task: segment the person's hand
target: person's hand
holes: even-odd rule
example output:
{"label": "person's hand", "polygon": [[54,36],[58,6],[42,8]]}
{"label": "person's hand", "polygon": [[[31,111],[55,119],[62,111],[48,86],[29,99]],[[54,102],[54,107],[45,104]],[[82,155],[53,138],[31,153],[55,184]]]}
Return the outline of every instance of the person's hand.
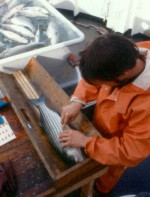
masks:
{"label": "person's hand", "polygon": [[73,102],[72,103],[64,107],[63,107],[61,115],[61,122],[63,127],[65,127],[66,124],[72,121],[76,118],[80,111],[83,105],[81,103]]}
{"label": "person's hand", "polygon": [[84,134],[79,131],[71,129],[64,131],[60,134],[59,139],[62,144],[62,146],[63,148],[68,146],[75,147],[80,147],[84,148],[85,147],[87,142],[92,138],[90,137],[88,137],[84,135]]}

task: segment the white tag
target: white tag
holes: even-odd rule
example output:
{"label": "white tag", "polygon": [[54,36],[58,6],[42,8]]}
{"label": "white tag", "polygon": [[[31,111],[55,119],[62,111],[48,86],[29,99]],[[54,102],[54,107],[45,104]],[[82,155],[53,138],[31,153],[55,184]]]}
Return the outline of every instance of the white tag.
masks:
{"label": "white tag", "polygon": [[16,138],[16,137],[13,131],[9,125],[9,124],[4,116],[2,116],[2,117],[4,121],[4,123],[2,124],[0,124],[0,146],[1,146]]}

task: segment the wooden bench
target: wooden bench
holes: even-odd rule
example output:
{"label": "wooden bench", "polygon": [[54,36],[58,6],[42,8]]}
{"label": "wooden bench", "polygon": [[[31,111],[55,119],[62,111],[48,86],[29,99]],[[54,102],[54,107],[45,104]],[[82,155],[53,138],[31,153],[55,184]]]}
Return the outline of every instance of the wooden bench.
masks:
{"label": "wooden bench", "polygon": [[[66,164],[47,140],[41,128],[38,123],[38,115],[34,110],[34,108],[29,105],[22,89],[15,79],[15,72],[13,75],[2,73],[0,73],[0,88],[7,97],[11,105],[0,113],[7,115],[9,124],[13,113],[13,120],[17,120],[17,125],[18,131],[15,131],[17,138],[11,142],[1,147],[0,155],[1,161],[5,160],[6,158],[10,159],[14,167],[18,184],[18,190],[16,196],[36,196],[41,197],[46,196],[59,197],[64,196],[77,189],[81,188],[80,196],[84,197],[91,196],[95,179],[102,175],[107,171],[107,167],[87,157],[83,162],[70,166]],[[38,93],[44,95],[48,107],[53,109],[60,113],[63,106],[67,105],[69,98],[66,94],[53,79],[47,71],[33,58],[21,72],[27,77],[30,83]],[[70,126],[83,132],[90,136],[96,135],[100,135],[89,120],[81,113],[77,118]],[[8,112],[11,111],[11,114]]]}

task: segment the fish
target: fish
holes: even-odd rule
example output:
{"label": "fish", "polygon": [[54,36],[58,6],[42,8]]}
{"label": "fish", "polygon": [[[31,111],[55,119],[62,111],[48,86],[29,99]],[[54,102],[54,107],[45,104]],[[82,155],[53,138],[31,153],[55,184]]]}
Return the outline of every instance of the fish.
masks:
{"label": "fish", "polygon": [[21,5],[17,5],[4,14],[2,18],[1,19],[1,23],[3,23],[8,19],[12,17],[14,15],[15,15],[23,9],[24,5],[25,4],[19,4]]}
{"label": "fish", "polygon": [[5,48],[5,44],[1,42],[0,43],[0,54]]}
{"label": "fish", "polygon": [[48,39],[47,41],[35,43],[31,43],[26,45],[21,45],[10,48],[9,48],[5,50],[1,53],[0,54],[0,59],[8,57],[22,53],[30,51],[36,49],[47,46],[49,43]]}
{"label": "fish", "polygon": [[1,8],[7,5],[5,1],[0,1],[0,8]]}
{"label": "fish", "polygon": [[4,7],[0,7],[0,17],[4,15],[5,12],[6,14],[7,9],[7,5],[2,6]]}
{"label": "fish", "polygon": [[[39,26],[38,26],[33,39],[32,39],[30,43],[38,43],[40,40],[40,30]],[[49,44],[50,44],[50,43],[49,42]]]}
{"label": "fish", "polygon": [[7,4],[7,5],[13,0],[4,0],[3,3]]}
{"label": "fish", "polygon": [[[82,152],[80,148],[76,148],[70,147],[62,148],[62,146],[59,140],[59,136],[62,131],[61,122],[61,118],[58,113],[50,109],[46,106],[45,100],[43,96],[41,96],[37,99],[29,99],[29,103],[37,107],[40,113],[40,123],[44,129],[44,131],[47,137],[50,142],[62,156],[64,156],[74,163],[82,162],[84,160],[85,156]],[[66,127],[69,129],[69,126]]]}
{"label": "fish", "polygon": [[50,16],[46,14],[41,11],[41,9],[31,9],[35,7],[26,7],[20,11],[19,14],[24,16],[34,18],[38,17],[47,18]]}
{"label": "fish", "polygon": [[6,3],[2,1],[1,3],[0,1],[0,7],[2,7],[6,5]]}
{"label": "fish", "polygon": [[50,21],[48,25],[46,34],[49,40],[50,38],[51,42],[52,45],[58,43],[60,41],[60,37],[58,27],[54,21]]}
{"label": "fish", "polygon": [[24,37],[34,38],[34,34],[28,29],[25,27],[19,25],[9,24],[1,24],[0,26],[4,29],[11,31],[12,31],[21,35]]}
{"label": "fish", "polygon": [[28,43],[28,40],[25,38],[11,31],[5,30],[4,30],[0,28],[0,33],[10,40],[20,43],[25,43],[23,44]]}
{"label": "fish", "polygon": [[19,4],[19,0],[13,0],[9,2],[8,5],[8,10],[12,9],[14,7]]}
{"label": "fish", "polygon": [[13,17],[8,20],[7,19],[7,23],[11,23],[17,25],[24,26],[31,30],[33,32],[35,32],[35,28],[31,21],[31,20],[26,17],[22,16],[15,16]]}
{"label": "fish", "polygon": [[31,11],[35,12],[33,11],[39,12],[46,15],[49,15],[49,12],[45,9],[41,7],[35,6],[31,6],[33,7],[24,7],[24,9],[22,10],[27,10]]}

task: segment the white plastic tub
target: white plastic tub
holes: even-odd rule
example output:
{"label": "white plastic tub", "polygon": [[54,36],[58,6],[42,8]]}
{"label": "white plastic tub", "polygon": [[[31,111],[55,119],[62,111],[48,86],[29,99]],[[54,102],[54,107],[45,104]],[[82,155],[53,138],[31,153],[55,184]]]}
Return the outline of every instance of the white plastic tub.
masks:
{"label": "white plastic tub", "polygon": [[[0,59],[0,71],[8,73],[10,73],[9,71],[3,68],[3,67],[7,66],[8,67],[12,67],[21,69],[24,68],[32,57],[37,57],[35,56],[39,55],[47,57],[61,59],[65,59],[68,54],[72,52],[73,53],[76,55],[76,52],[78,55],[78,50],[80,47],[80,45],[84,39],[84,34],[77,28],[59,12],[45,0],[38,0],[42,6],[46,8],[50,13],[52,15],[59,20],[64,24],[64,28],[67,27],[67,31],[69,30],[73,31],[76,35],[76,37],[72,39],[52,45],[47,46],[39,49],[37,49],[27,52],[9,57],[2,59]],[[59,70],[55,71],[58,72],[58,71]]]}

